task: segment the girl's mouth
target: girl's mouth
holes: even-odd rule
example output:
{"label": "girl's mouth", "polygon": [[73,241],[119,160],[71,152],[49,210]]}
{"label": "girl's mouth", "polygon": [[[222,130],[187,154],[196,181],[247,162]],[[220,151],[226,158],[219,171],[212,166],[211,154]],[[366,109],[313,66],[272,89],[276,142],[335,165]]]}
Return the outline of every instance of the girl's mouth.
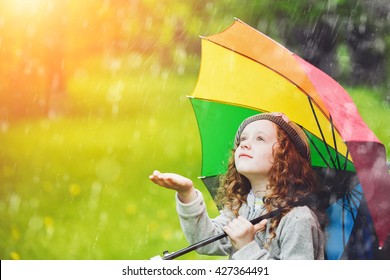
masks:
{"label": "girl's mouth", "polygon": [[239,155],[240,159],[242,157],[254,158],[253,157],[247,154],[243,153]]}

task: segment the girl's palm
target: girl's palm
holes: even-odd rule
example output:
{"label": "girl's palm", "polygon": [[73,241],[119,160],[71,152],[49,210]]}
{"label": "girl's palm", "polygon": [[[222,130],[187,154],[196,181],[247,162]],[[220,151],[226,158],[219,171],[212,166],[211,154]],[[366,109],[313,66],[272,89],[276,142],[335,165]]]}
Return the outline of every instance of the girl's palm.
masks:
{"label": "girl's palm", "polygon": [[185,193],[190,191],[193,187],[193,182],[189,179],[180,175],[173,173],[161,173],[158,171],[154,171],[152,175],[148,178],[150,178],[152,182],[166,188],[170,189],[175,190],[179,193]]}

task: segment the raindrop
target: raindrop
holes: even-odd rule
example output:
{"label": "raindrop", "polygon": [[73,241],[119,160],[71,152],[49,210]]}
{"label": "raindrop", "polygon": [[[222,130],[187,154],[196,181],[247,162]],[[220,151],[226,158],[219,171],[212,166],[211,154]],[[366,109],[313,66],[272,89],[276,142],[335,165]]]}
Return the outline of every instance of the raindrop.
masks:
{"label": "raindrop", "polygon": [[98,206],[99,199],[102,188],[102,184],[98,181],[94,181],[91,188],[90,197],[88,207],[89,205],[90,210],[96,210],[96,209]]}
{"label": "raindrop", "polygon": [[122,66],[122,61],[121,59],[113,58],[109,58],[111,59],[107,59],[107,61],[105,63],[108,69],[112,72],[116,72],[120,70]]}
{"label": "raindrop", "polygon": [[40,183],[40,177],[37,175],[36,174],[33,178],[33,181],[35,184]]}
{"label": "raindrop", "polygon": [[47,217],[44,218],[44,223],[46,230],[47,235],[50,239],[53,236],[54,232],[54,222],[53,218],[47,216]]}
{"label": "raindrop", "polygon": [[149,119],[149,123],[148,123],[149,125],[149,129],[150,127],[151,131],[155,131],[154,130],[156,126],[156,119],[154,117],[150,117]]}
{"label": "raindrop", "polygon": [[52,137],[53,143],[55,143],[60,146],[61,145],[64,143],[64,135],[58,133],[54,133]]}
{"label": "raindrop", "polygon": [[30,219],[28,224],[30,229],[35,230],[33,231],[37,231],[41,229],[44,223],[42,218],[38,216],[35,216]]}
{"label": "raindrop", "polygon": [[95,248],[95,246],[98,240],[99,236],[99,232],[98,232],[95,238],[94,242],[92,246],[92,248]]}
{"label": "raindrop", "polygon": [[29,25],[28,27],[27,25],[26,31],[27,37],[30,37],[31,38],[35,36],[36,34],[36,30],[35,26],[31,25]]}
{"label": "raindrop", "polygon": [[6,211],[7,207],[7,205],[5,201],[1,200],[0,201],[0,213],[4,213]]}
{"label": "raindrop", "polygon": [[145,28],[148,30],[150,30],[153,26],[153,18],[149,16],[150,17],[147,17],[144,23]]}
{"label": "raindrop", "polygon": [[106,212],[102,212],[100,215],[99,220],[99,228],[105,227],[106,223],[107,225],[108,219],[108,214]]}
{"label": "raindrop", "polygon": [[69,174],[65,174],[67,173],[63,174],[62,178],[64,182],[65,182],[69,181],[70,177]]}
{"label": "raindrop", "polygon": [[121,169],[121,165],[114,159],[107,157],[102,157],[98,162],[96,166],[95,171],[97,177],[104,182],[109,183],[114,181],[119,178],[120,175],[122,170]]}
{"label": "raindrop", "polygon": [[183,75],[185,72],[185,66],[181,64],[182,65],[179,65],[177,69],[177,73],[180,75]]}
{"label": "raindrop", "polygon": [[10,214],[16,214],[20,211],[19,210],[21,203],[21,198],[16,194],[12,194],[10,197],[9,203],[8,210]]}
{"label": "raindrop", "polygon": [[167,80],[169,76],[169,71],[164,71],[161,73],[161,77],[163,80]]}
{"label": "raindrop", "polygon": [[110,87],[107,93],[107,97],[106,97],[108,102],[111,103],[112,107],[112,114],[113,116],[117,116],[119,112],[119,104],[122,99],[123,96],[122,95],[124,87],[124,83],[122,81],[118,81],[118,82],[110,86]]}
{"label": "raindrop", "polygon": [[29,202],[31,208],[36,209],[38,208],[40,203],[39,199],[35,198],[32,198]]}
{"label": "raindrop", "polygon": [[141,55],[136,53],[132,53],[128,58],[127,62],[132,69],[136,69],[142,66],[143,60]]}
{"label": "raindrop", "polygon": [[133,134],[132,135],[134,142],[139,141],[141,138],[141,134],[139,130],[134,130]]}
{"label": "raindrop", "polygon": [[152,76],[157,77],[160,75],[161,71],[161,65],[158,63],[153,63],[151,67],[150,68],[150,69]]}

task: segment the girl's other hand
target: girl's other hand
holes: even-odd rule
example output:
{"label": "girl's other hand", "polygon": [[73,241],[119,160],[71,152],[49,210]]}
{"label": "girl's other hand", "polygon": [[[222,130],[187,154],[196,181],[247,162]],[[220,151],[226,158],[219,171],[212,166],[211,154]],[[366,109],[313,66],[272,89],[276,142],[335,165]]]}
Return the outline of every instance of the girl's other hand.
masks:
{"label": "girl's other hand", "polygon": [[257,231],[261,231],[265,229],[265,227],[267,222],[266,218],[259,223],[254,225],[244,217],[240,216],[232,221],[226,226],[223,229],[228,235],[231,240],[234,247],[238,250],[254,240],[254,237]]}
{"label": "girl's other hand", "polygon": [[193,182],[189,179],[180,175],[173,173],[161,173],[156,170],[153,174],[149,176],[150,180],[156,184],[168,189],[177,190],[180,201],[184,203],[188,203],[194,200],[197,195],[194,188]]}

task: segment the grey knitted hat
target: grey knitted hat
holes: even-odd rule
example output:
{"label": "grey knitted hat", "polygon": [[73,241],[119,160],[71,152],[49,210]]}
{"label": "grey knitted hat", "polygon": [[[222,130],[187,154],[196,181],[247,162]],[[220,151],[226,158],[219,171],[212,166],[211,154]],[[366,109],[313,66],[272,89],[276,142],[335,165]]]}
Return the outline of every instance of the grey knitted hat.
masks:
{"label": "grey knitted hat", "polygon": [[277,112],[272,113],[268,113],[258,114],[250,117],[244,120],[239,127],[236,134],[235,139],[235,147],[238,147],[240,140],[241,134],[246,126],[252,122],[259,120],[267,120],[272,122],[276,124],[285,131],[292,141],[300,154],[304,158],[310,161],[310,148],[307,137],[304,131],[296,124],[288,119],[288,118],[285,114]]}

